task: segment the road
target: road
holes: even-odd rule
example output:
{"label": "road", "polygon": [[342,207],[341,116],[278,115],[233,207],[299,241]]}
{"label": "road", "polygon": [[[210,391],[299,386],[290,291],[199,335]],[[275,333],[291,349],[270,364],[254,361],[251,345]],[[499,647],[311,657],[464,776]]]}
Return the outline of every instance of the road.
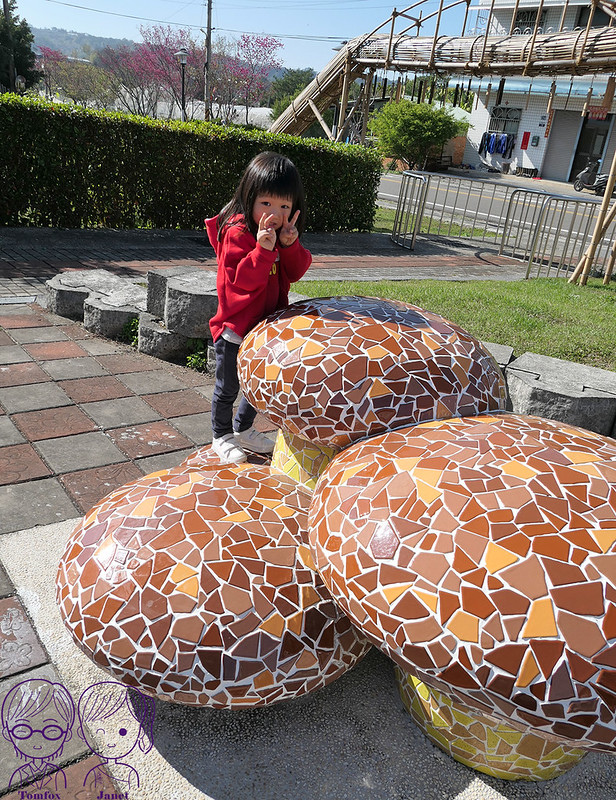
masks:
{"label": "road", "polygon": [[[495,179],[475,179],[446,172],[431,176],[423,218],[432,217],[431,233],[454,236],[459,228],[464,228],[467,237],[471,229],[476,230],[472,238],[482,238],[482,233],[487,231],[492,242],[496,232],[502,232],[504,220],[511,202],[511,210],[520,223],[516,228],[516,236],[519,228],[526,239],[534,233],[541,206],[546,195],[570,198],[569,202],[551,201],[550,211],[542,220],[542,235],[551,234],[576,239],[587,235],[590,220],[594,215],[601,200],[589,192],[576,193],[570,184],[552,181],[542,181],[513,177],[508,181],[499,174]],[[380,204],[389,208],[396,208],[402,176],[389,173],[381,177],[378,195]]]}

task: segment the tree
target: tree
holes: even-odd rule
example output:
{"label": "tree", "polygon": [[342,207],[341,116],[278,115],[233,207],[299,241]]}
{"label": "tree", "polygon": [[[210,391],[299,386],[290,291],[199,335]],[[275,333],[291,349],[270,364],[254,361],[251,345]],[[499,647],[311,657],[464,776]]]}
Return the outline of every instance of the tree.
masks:
{"label": "tree", "polygon": [[405,99],[398,103],[390,102],[381,111],[373,113],[369,122],[370,130],[378,139],[377,145],[383,156],[405,160],[409,165],[423,168],[429,157],[438,155],[445,143],[455,136],[465,135],[469,127],[468,123],[457,120],[451,113],[443,108],[438,108],[425,104],[416,104]]}
{"label": "tree", "polygon": [[108,74],[100,67],[83,60],[66,59],[57,65],[56,74],[58,83],[57,88],[60,94],[77,104],[87,107],[91,106],[105,109],[115,104],[116,96],[112,81]]}
{"label": "tree", "polygon": [[[293,99],[312,81],[315,75],[315,71],[311,68],[301,69],[293,69],[285,68],[282,76],[273,80],[271,85],[270,96],[274,105],[279,101],[286,97],[290,97]],[[277,116],[282,112],[278,112]]]}
{"label": "tree", "polygon": [[[168,26],[140,27],[140,32],[143,38],[142,53],[147,56],[153,80],[158,81],[159,85],[170,100],[170,116],[175,105],[181,110],[182,80],[182,72],[175,53],[182,49],[186,49],[188,53],[184,74],[185,97],[203,99],[204,85],[204,68],[206,57],[204,46],[200,46],[190,35],[188,31],[181,29],[176,30]],[[194,111],[187,107],[186,112],[187,119],[194,117]]]}
{"label": "tree", "polygon": [[59,85],[59,71],[60,65],[67,60],[66,56],[61,52],[43,45],[39,47],[40,54],[37,59],[36,65],[41,73],[46,96],[50,98],[54,95]]}
{"label": "tree", "polygon": [[248,118],[249,108],[260,104],[268,84],[270,72],[282,65],[276,55],[277,51],[284,45],[274,37],[267,36],[243,34],[238,41],[236,59],[230,65],[239,87],[239,96],[245,108],[245,120],[248,125]]}
{"label": "tree", "polygon": [[15,82],[15,74],[22,76],[25,80],[26,89],[34,86],[41,79],[41,74],[35,67],[36,56],[32,48],[34,38],[28,23],[16,16],[16,0],[3,0],[2,11],[0,18],[0,87],[14,88]]}
{"label": "tree", "polygon": [[140,44],[134,47],[124,46],[116,48],[108,47],[99,52],[97,62],[106,72],[119,106],[130,113],[142,116],[157,117],[157,106],[162,90],[154,73],[149,51]]}

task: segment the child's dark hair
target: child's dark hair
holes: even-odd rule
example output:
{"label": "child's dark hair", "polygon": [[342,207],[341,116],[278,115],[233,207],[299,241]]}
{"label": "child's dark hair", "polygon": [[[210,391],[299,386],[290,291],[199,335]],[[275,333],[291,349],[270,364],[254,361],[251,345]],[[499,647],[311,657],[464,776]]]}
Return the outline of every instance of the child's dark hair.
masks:
{"label": "child's dark hair", "polygon": [[282,198],[288,198],[293,202],[289,218],[293,216],[298,209],[300,213],[296,225],[299,235],[304,231],[305,206],[304,193],[301,178],[293,162],[285,156],[272,152],[262,152],[253,158],[246,168],[232,199],[221,211],[218,217],[218,241],[222,239],[226,229],[237,216],[241,217],[248,230],[256,237],[259,228],[252,218],[252,212],[256,198],[260,195],[266,194]]}

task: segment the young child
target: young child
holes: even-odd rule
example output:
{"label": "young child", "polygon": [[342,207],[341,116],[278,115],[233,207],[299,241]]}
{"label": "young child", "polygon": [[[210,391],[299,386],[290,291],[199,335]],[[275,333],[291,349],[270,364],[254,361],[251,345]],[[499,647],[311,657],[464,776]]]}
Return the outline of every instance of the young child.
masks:
{"label": "young child", "polygon": [[299,236],[303,229],[304,195],[300,176],[295,166],[287,157],[271,152],[262,152],[248,164],[232,199],[217,216],[205,221],[209,239],[216,252],[218,267],[217,280],[218,310],[210,322],[216,358],[216,379],[212,403],[213,449],[223,463],[238,463],[246,460],[246,450],[259,453],[270,453],[273,448],[272,440],[255,430],[253,424],[257,411],[243,397],[233,421],[233,405],[239,393],[237,358],[242,339],[255,325],[277,309],[287,306],[290,284],[300,279],[306,272],[311,262],[311,254],[299,243]]}

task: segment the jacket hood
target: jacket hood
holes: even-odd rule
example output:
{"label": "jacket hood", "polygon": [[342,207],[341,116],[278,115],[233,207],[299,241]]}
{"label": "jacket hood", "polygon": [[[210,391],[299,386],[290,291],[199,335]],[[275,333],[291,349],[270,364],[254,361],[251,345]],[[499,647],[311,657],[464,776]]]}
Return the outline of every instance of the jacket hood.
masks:
{"label": "jacket hood", "polygon": [[218,224],[217,226],[218,214],[214,217],[205,219],[205,225],[208,236],[210,243],[214,249],[217,256],[218,256],[221,243],[219,242],[217,237],[218,231]]}

